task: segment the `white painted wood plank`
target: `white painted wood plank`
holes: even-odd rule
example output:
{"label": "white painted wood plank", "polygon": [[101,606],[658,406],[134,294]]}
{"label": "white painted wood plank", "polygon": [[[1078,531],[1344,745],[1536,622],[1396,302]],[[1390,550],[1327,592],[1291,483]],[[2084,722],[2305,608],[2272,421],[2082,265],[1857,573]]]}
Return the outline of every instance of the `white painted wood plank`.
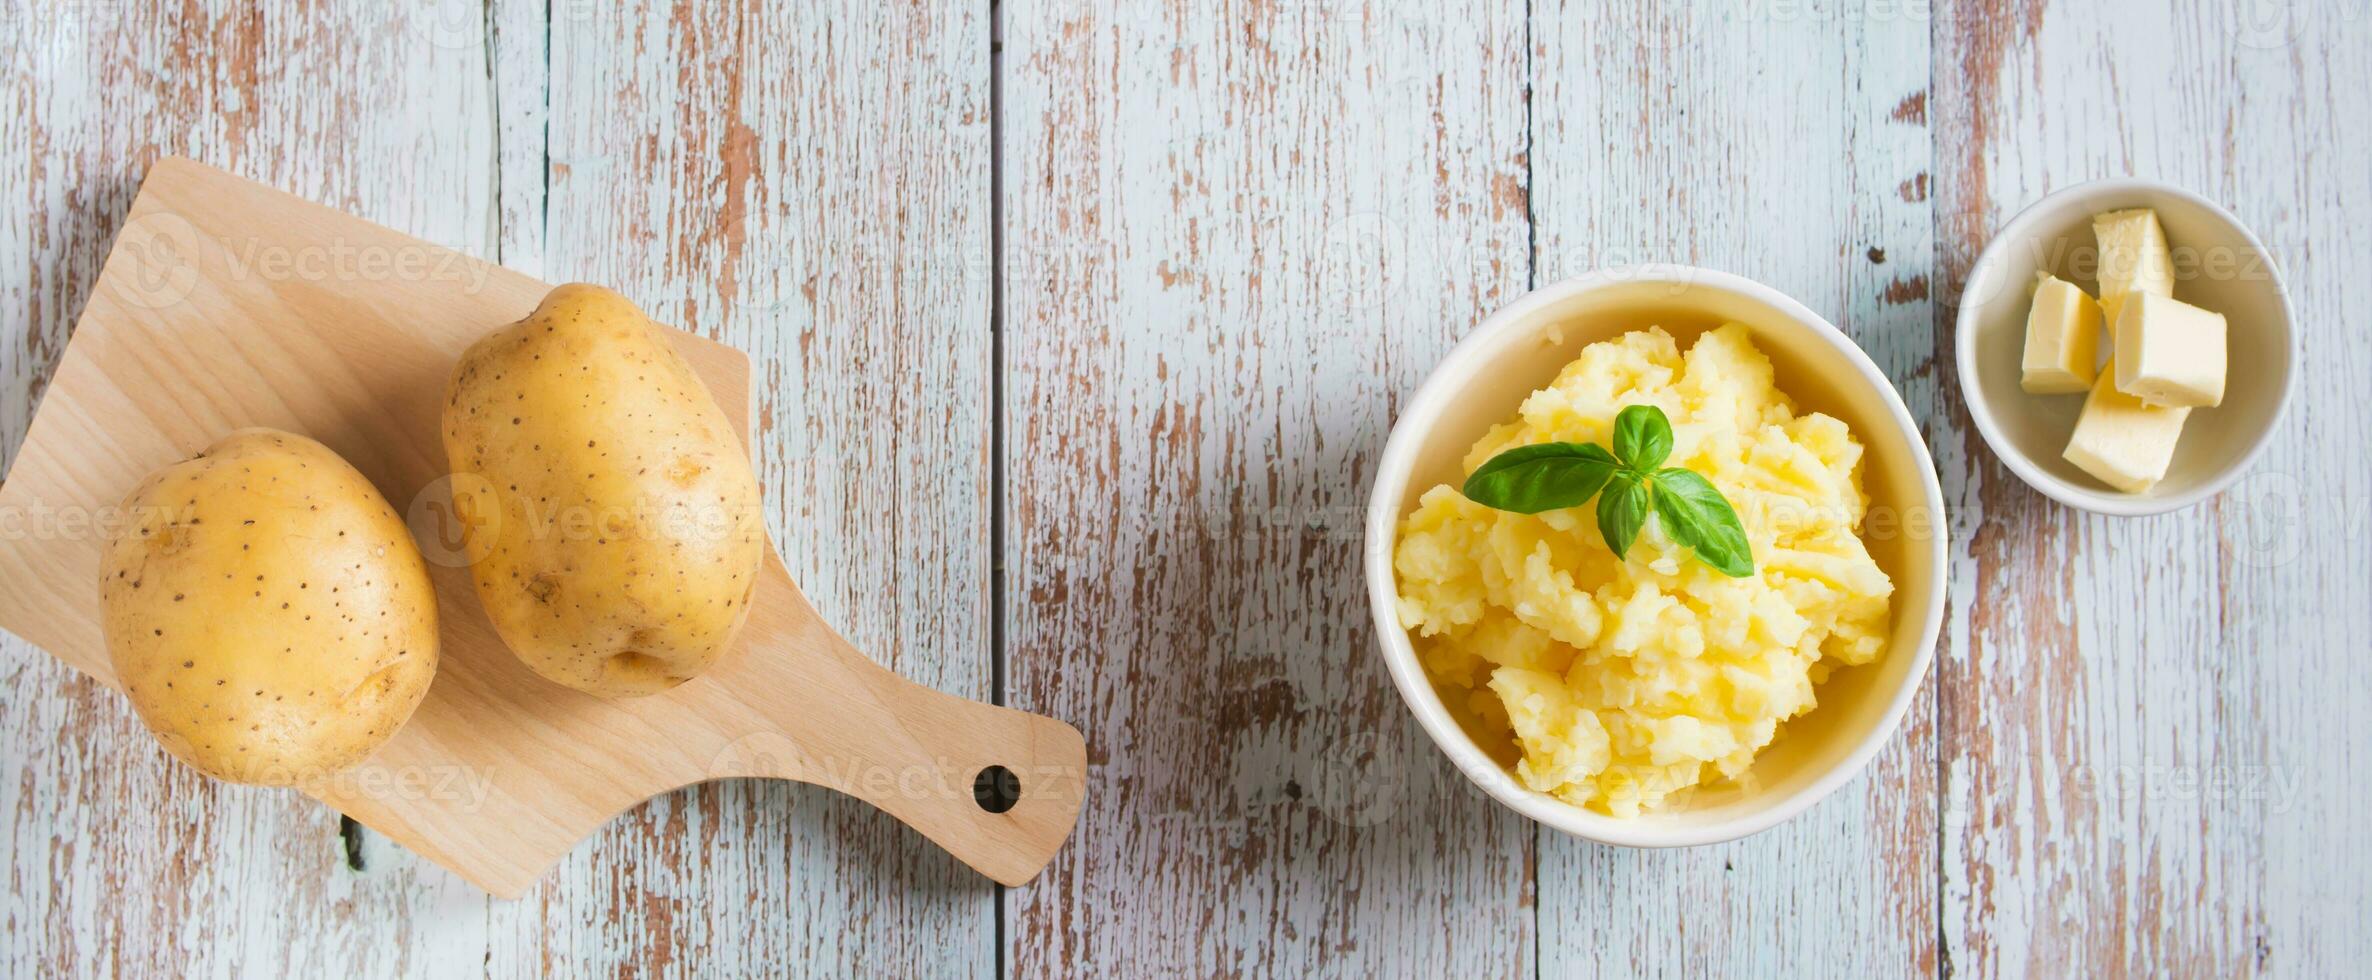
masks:
{"label": "white painted wood plank", "polygon": [[1079,724],[1095,761],[1081,826],[1045,876],[1009,895],[1010,962],[1016,975],[1527,975],[1532,969],[1528,825],[1492,804],[1445,765],[1392,692],[1373,644],[1356,558],[1366,476],[1400,399],[1482,315],[1525,289],[1523,11],[1506,3],[1172,4],[1158,7],[1010,0],[1000,6],[1002,317],[1005,361],[1007,656],[1011,703]]}
{"label": "white painted wood plank", "polygon": [[[26,165],[0,170],[0,191],[14,217],[0,233],[0,286],[9,315],[0,349],[0,451],[11,457],[147,163],[166,152],[190,155],[434,240],[479,246],[491,212],[485,74],[475,21],[444,23],[412,7],[328,9],[208,3],[170,9],[141,4],[42,4],[13,14],[1,140],[26,149]],[[0,825],[9,887],[0,909],[0,972],[16,975],[94,974],[228,976],[281,964],[307,975],[458,972],[482,961],[483,941],[422,942],[423,884],[354,873],[345,864],[335,814],[290,793],[214,785],[166,757],[119,698],[11,637],[0,643]],[[469,919],[483,918],[475,895],[462,902]]]}
{"label": "white painted wood plank", "polygon": [[2262,815],[2257,837],[2241,850],[2262,881],[2226,880],[2222,888],[2254,887],[2263,898],[2263,914],[2239,938],[2253,966],[2269,974],[2343,976],[2372,957],[2372,848],[2360,833],[2372,811],[2372,675],[2362,669],[2372,621],[2372,480],[2372,404],[2364,396],[2372,371],[2372,333],[2361,328],[2363,285],[2372,263],[2372,113],[2372,8],[2345,0],[2309,4],[2257,5],[2220,50],[2235,78],[2223,109],[2230,133],[2223,167],[2209,186],[2258,232],[2282,263],[2304,339],[2304,367],[2283,432],[2241,485],[2215,505],[2223,580],[2211,640],[2202,652],[2220,682],[2211,694],[2217,715],[2261,725],[2252,740],[2215,753],[2196,767],[2255,787],[2220,805],[2209,799],[2201,815],[2210,824],[2226,824],[2223,808]]}
{"label": "white painted wood plank", "polygon": [[[1882,16],[1848,5],[1757,5],[1724,13],[1700,4],[1623,6],[1549,2],[1536,13],[1533,198],[1542,282],[1620,263],[1669,260],[1728,270],[1762,281],[1806,303],[1853,336],[1897,385],[1932,437],[1946,430],[1933,411],[1934,341],[1928,284],[1930,142],[1924,114],[1928,22],[1903,8]],[[1544,831],[1539,851],[1542,975],[1767,975],[1817,964],[1821,973],[1896,976],[1937,970],[1933,700],[1924,695],[1871,770],[1801,817],[1745,841],[1688,850],[1641,851],[1604,847]]]}
{"label": "white painted wood plank", "polygon": [[2369,689],[2356,665],[2372,621],[2360,530],[2322,522],[2364,510],[2372,434],[2360,395],[2372,343],[2346,323],[2345,284],[2372,262],[2372,242],[2358,228],[2372,199],[2360,159],[2369,81],[2359,53],[2372,38],[2361,5],[2132,3],[2117,8],[2065,2],[2006,10],[1952,2],[1937,42],[1938,219],[1955,218],[1941,244],[1954,280],[1964,274],[1987,230],[2048,191],[2087,179],[2136,173],[2170,180],[2234,207],[2286,261],[2307,348],[2296,406],[2277,442],[2237,491],[2186,513],[2129,521],[2082,515],[2053,504],[2019,484],[1970,435],[1967,486],[1982,514],[1961,542],[1970,593],[1940,667],[1945,758],[1945,940],[1954,972],[1972,975],[2332,975],[2364,959],[2365,874],[2372,860],[2355,831],[2367,807]]}
{"label": "white painted wood plank", "polygon": [[[486,37],[491,78],[489,88],[496,139],[494,228],[490,232],[496,262],[549,282],[543,260],[548,217],[549,154],[551,4],[542,0],[488,0]],[[564,17],[574,10],[562,7]]]}
{"label": "white painted wood plank", "polygon": [[[985,9],[783,4],[739,9],[654,4],[550,6],[548,74],[527,63],[541,48],[532,20],[497,9],[498,76],[520,86],[502,90],[504,251],[526,253],[547,278],[611,283],[662,319],[731,343],[752,355],[757,392],[755,443],[777,543],[810,599],[862,649],[921,682],[977,699],[991,694],[988,600],[989,284],[983,258],[989,250],[988,24]],[[675,794],[626,815],[572,855],[530,899],[490,910],[492,972],[979,975],[994,972],[994,885],[871,807],[820,789],[734,781]]]}

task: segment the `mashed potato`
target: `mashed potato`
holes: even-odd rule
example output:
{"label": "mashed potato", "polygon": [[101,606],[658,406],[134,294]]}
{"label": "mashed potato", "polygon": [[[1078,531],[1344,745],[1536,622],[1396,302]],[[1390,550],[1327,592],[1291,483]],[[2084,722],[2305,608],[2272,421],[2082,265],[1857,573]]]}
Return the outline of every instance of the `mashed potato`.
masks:
{"label": "mashed potato", "polygon": [[1842,422],[1822,414],[1798,414],[1744,327],[1733,323],[1704,335],[1685,355],[1660,327],[1588,346],[1551,386],[1529,395],[1515,420],[1492,429],[1464,458],[1467,473],[1506,449],[1554,440],[1609,445],[1618,410],[1640,402],[1660,407],[1672,421],[1675,446],[1667,464],[1703,473],[1733,503],[1753,545],[1754,575],[1731,579],[1697,561],[1651,521],[1626,559],[1618,561],[1599,534],[1591,505],[1526,515],[1490,510],[1445,484],[1429,490],[1403,524],[1395,557],[1401,620],[1445,699],[1465,702],[1478,722],[1521,749],[1514,774],[1530,788],[1615,816],[1634,816],[1693,786],[1740,775],[1785,721],[1814,707],[1814,688],[1835,666],[1869,664],[1885,647],[1892,584],[1856,535],[1867,504],[1856,472],[1863,448]]}

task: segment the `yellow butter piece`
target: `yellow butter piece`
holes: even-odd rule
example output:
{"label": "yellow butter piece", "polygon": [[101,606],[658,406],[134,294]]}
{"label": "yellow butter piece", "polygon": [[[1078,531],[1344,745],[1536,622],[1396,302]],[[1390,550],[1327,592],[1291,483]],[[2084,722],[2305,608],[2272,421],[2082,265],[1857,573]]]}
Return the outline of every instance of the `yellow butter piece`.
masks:
{"label": "yellow butter piece", "polygon": [[2022,366],[2021,387],[2027,392],[2037,394],[2069,394],[2088,390],[2094,379],[2102,317],[2099,304],[2074,284],[2046,275],[2037,287],[2029,313]]}
{"label": "yellow butter piece", "polygon": [[2109,365],[2101,371],[2086,400],[2063,458],[2116,489],[2130,493],[2145,492],[2165,477],[2190,408],[2155,407],[2117,389],[2114,380],[2119,366],[2113,356]]}
{"label": "yellow butter piece", "polygon": [[2123,298],[2134,293],[2149,293],[2164,296],[2173,295],[2174,275],[2169,246],[2157,214],[2151,209],[2143,208],[2103,213],[2094,217],[2093,226],[2099,251],[2098,273],[2099,301],[2109,324],[2119,319]]}
{"label": "yellow butter piece", "polygon": [[2159,407],[2211,407],[2221,404],[2227,375],[2227,325],[2225,316],[2164,296],[2137,293],[2125,303],[2114,328],[2113,347],[2117,390]]}

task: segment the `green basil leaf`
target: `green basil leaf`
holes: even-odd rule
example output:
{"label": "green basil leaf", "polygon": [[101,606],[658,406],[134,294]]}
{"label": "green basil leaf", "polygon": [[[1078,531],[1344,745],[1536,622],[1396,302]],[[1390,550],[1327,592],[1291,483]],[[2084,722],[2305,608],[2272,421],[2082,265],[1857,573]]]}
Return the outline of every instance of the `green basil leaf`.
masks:
{"label": "green basil leaf", "polygon": [[1737,513],[1719,490],[1700,474],[1683,468],[1668,468],[1656,473],[1653,506],[1667,534],[1676,542],[1690,547],[1698,560],[1730,577],[1751,576],[1754,566],[1750,546]]}
{"label": "green basil leaf", "polygon": [[1646,482],[1625,472],[1618,475],[1600,496],[1596,512],[1599,528],[1610,550],[1619,558],[1627,554],[1643,525],[1650,508],[1651,490]]}
{"label": "green basil leaf", "polygon": [[1527,514],[1582,505],[1599,492],[1619,466],[1605,448],[1592,444],[1548,443],[1515,448],[1491,458],[1468,477],[1461,491],[1471,500],[1495,509]]}
{"label": "green basil leaf", "polygon": [[1629,467],[1643,476],[1653,473],[1667,458],[1673,446],[1673,434],[1668,418],[1662,410],[1652,405],[1638,404],[1624,408],[1618,413],[1613,432],[1613,454]]}

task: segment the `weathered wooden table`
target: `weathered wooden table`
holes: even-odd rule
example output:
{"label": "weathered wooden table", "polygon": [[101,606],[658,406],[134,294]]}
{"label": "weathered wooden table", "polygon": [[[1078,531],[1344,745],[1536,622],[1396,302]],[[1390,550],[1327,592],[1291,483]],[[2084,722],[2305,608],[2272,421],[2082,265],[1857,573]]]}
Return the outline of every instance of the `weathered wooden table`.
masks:
{"label": "weathered wooden table", "polygon": [[[525,2],[178,4],[9,0],[0,176],[0,453],[13,453],[140,176],[159,153],[183,153],[541,276],[616,284],[664,318],[741,346],[758,361],[762,468],[785,557],[822,610],[867,649],[928,684],[1067,718],[1089,733],[1095,769],[1081,826],[1044,877],[1000,891],[877,812],[819,790],[709,783],[621,817],[520,902],[498,902],[294,794],[211,784],[165,758],[120,699],[11,638],[0,656],[0,972],[322,976],[580,973],[1515,975],[1809,971],[1830,975],[2342,973],[2372,954],[2371,574],[2372,333],[2359,325],[2372,254],[2372,12],[2359,0],[1557,2],[1286,0],[1274,3],[712,4]],[[1482,315],[1544,281],[1642,259],[1710,264],[1771,282],[1846,328],[1896,382],[1927,430],[1953,511],[1953,598],[1938,662],[1906,726],[1867,774],[1798,820],[1736,844],[1651,854],[1566,840],[1498,809],[1441,762],[1392,693],[1373,648],[1355,557],[1365,480],[1399,400]],[[2295,296],[2307,355],[2292,414],[2250,478],[2210,504],[2167,517],[2114,521],[2063,509],[2014,481],[1969,426],[1950,357],[1955,289],[1991,229],[2053,187],[2123,173],[2169,178],[2232,207],[2275,249]]]}

